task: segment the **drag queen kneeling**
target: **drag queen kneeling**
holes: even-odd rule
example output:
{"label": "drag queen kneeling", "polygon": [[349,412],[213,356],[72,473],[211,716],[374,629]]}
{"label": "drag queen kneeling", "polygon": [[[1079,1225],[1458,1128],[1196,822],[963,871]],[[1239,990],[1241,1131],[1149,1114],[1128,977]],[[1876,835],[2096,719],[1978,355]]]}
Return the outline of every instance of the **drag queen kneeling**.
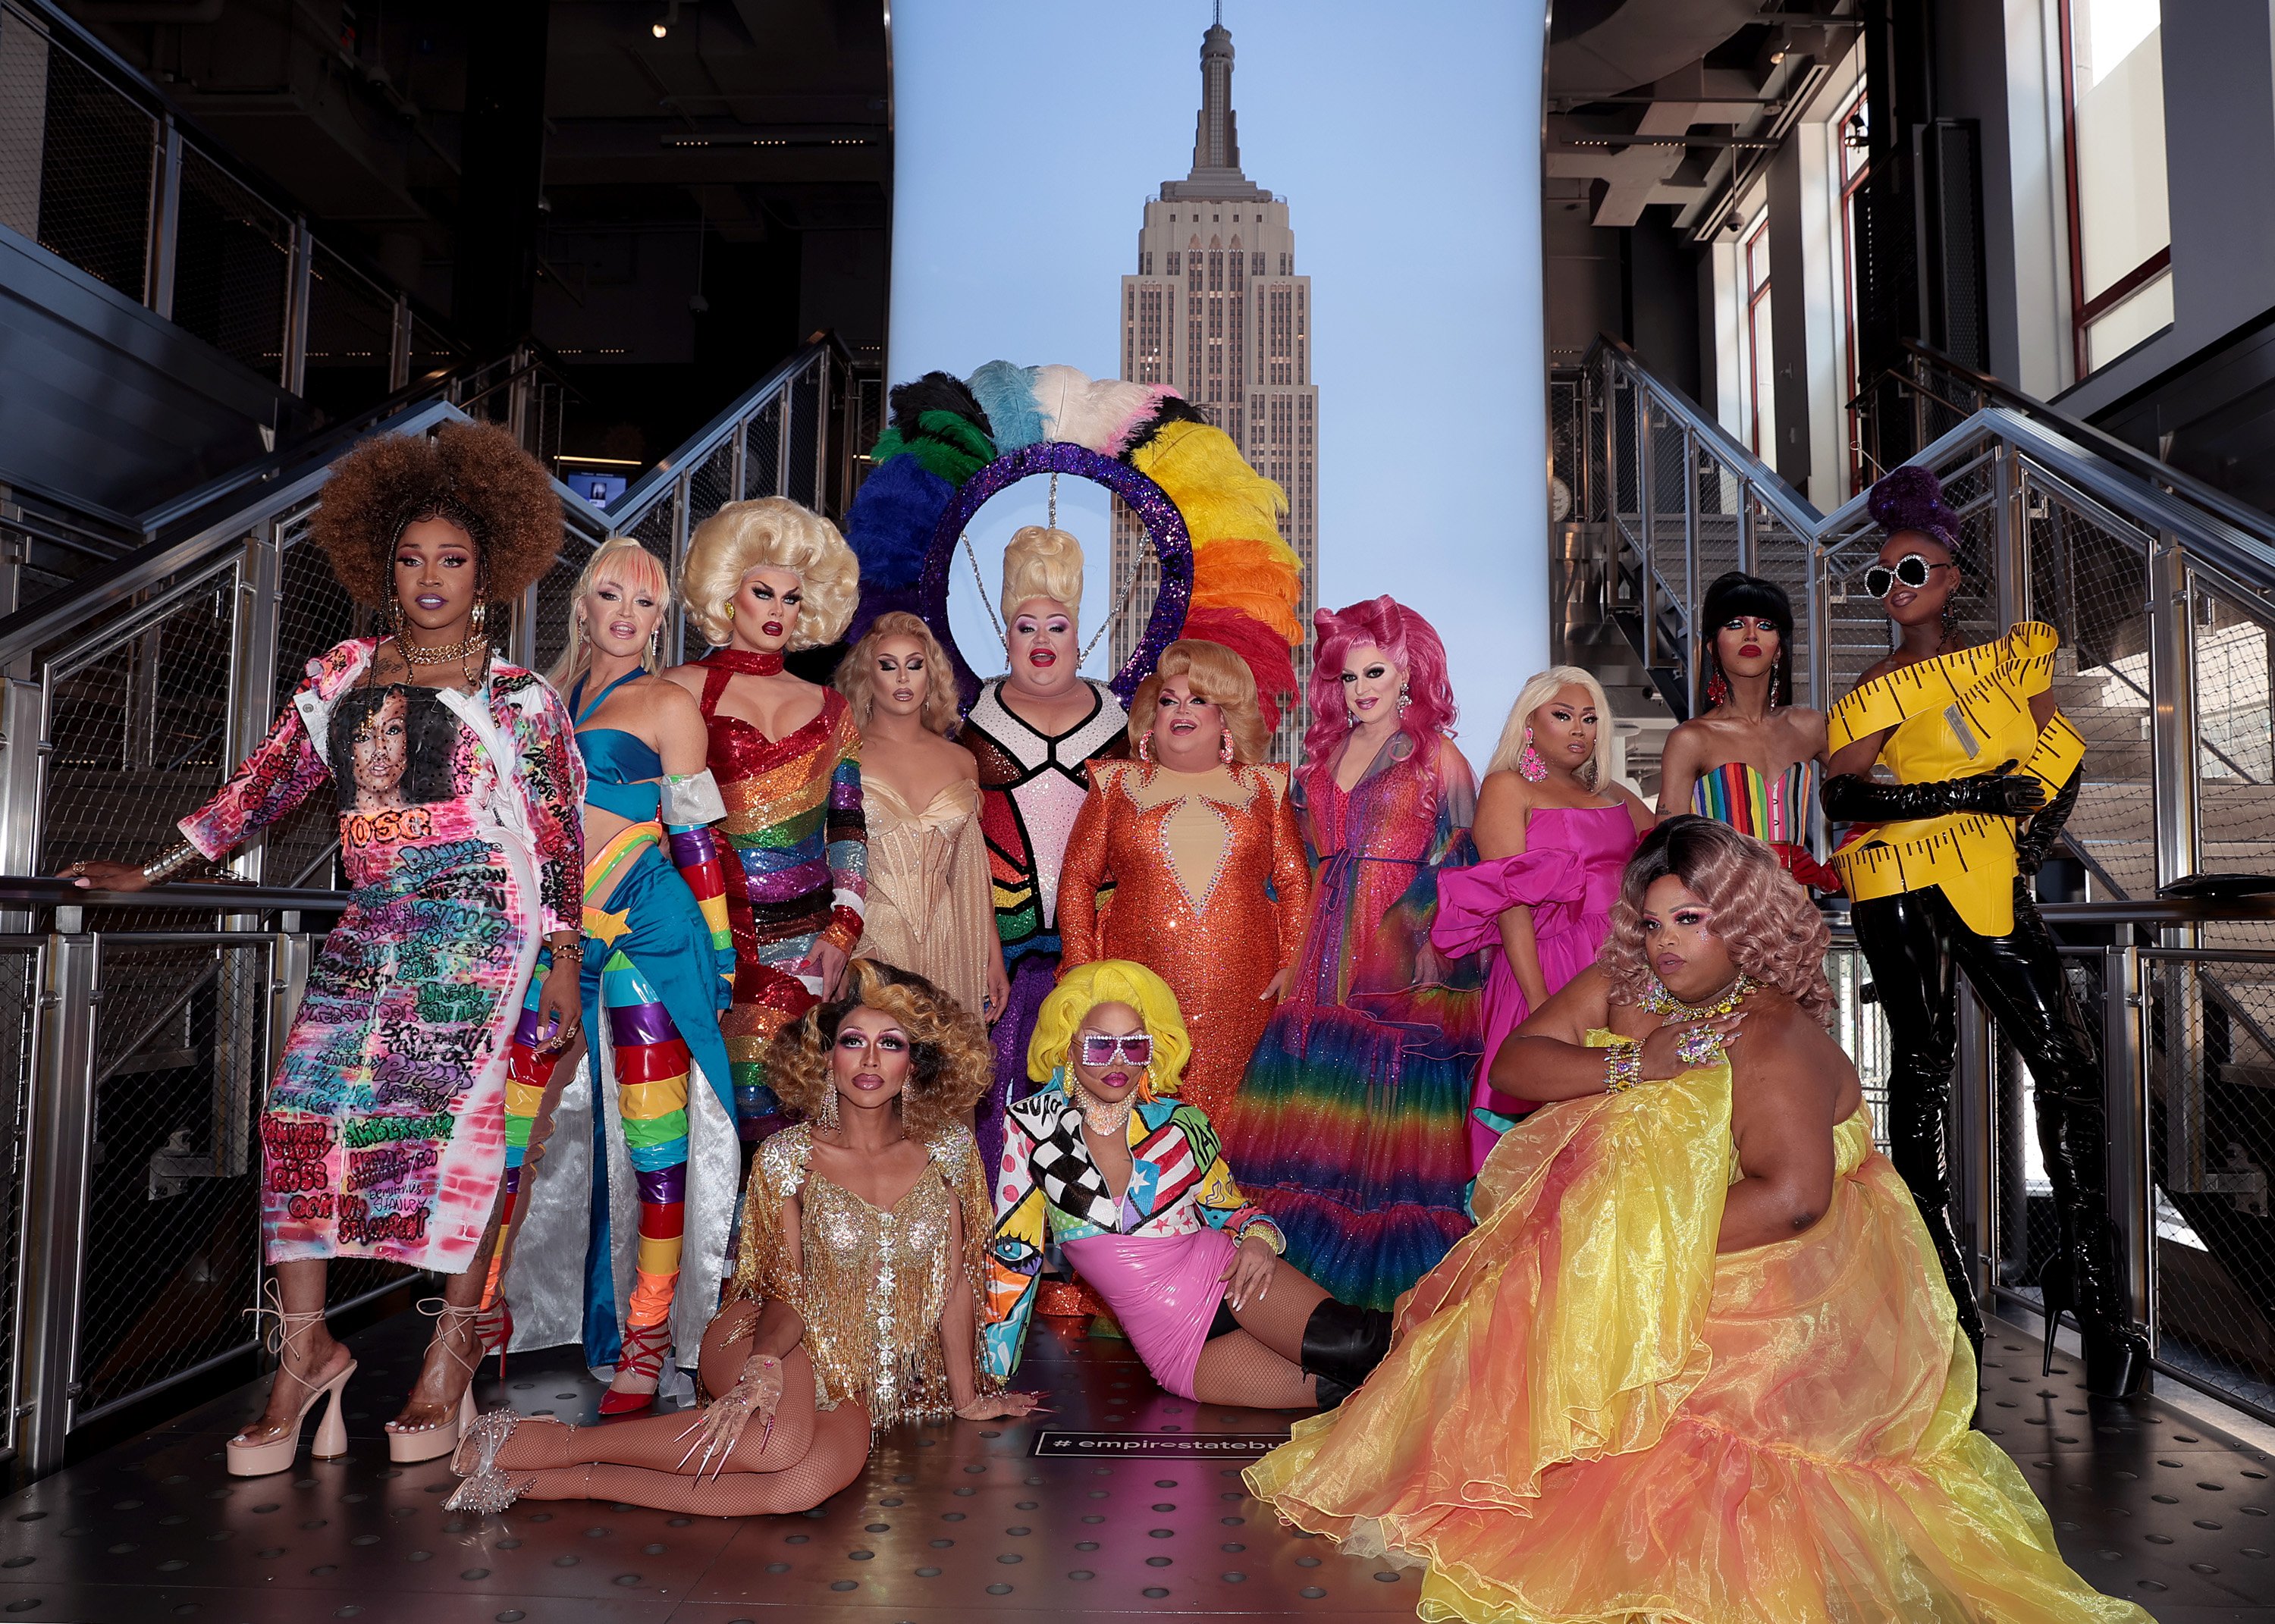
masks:
{"label": "drag queen kneeling", "polygon": [[1041,1004],[1027,1061],[1032,1079],[1050,1084],[1009,1107],[1004,1150],[994,1174],[996,1220],[988,1266],[983,1363],[992,1378],[1007,1380],[1019,1356],[1047,1239],[1056,1241],[1080,1277],[1106,1302],[1156,1381],[1169,1394],[1211,1402],[1275,1409],[1335,1404],[1364,1378],[1388,1346],[1390,1315],[1339,1303],[1281,1258],[1285,1237],[1238,1190],[1206,1111],[1175,1097],[1191,1044],[1173,993],[1159,975],[1133,961],[1102,959],[1068,971]]}
{"label": "drag queen kneeling", "polygon": [[1423,1615],[1474,1620],[1677,1619],[1691,1621],[1879,1620],[2145,1620],[2138,1607],[2096,1593],[2061,1562],[2046,1515],[2010,1458],[1968,1424],[1977,1394],[1976,1363],[1916,1205],[1872,1137],[1856,1071],[1824,1029],[1825,926],[1768,848],[1724,825],[1683,815],[1647,835],[1627,870],[1602,957],[1533,1013],[1502,1046],[1494,1071],[1548,1104],[1505,1134],[1479,1174],[1477,1228],[1422,1280],[1399,1314],[1394,1348],[1368,1383],[1334,1415],[1305,1421],[1246,1478],[1290,1522],[1344,1542],[1349,1552],[1424,1566]]}
{"label": "drag queen kneeling", "polygon": [[766,1060],[778,1095],[806,1120],[761,1144],[745,1190],[740,1257],[726,1303],[703,1336],[699,1369],[707,1408],[586,1429],[503,1410],[482,1416],[452,1465],[468,1479],[448,1504],[456,1509],[501,1510],[516,1498],[612,1500],[690,1514],[729,1516],[805,1511],[852,1482],[865,1464],[873,1432],[904,1420],[986,1419],[1028,1413],[1035,1395],[1004,1392],[978,1367],[977,1289],[990,1217],[972,1136],[962,1122],[993,1076],[986,1027],[920,977],[866,959],[850,965],[838,996],[815,1006],[776,1039]]}

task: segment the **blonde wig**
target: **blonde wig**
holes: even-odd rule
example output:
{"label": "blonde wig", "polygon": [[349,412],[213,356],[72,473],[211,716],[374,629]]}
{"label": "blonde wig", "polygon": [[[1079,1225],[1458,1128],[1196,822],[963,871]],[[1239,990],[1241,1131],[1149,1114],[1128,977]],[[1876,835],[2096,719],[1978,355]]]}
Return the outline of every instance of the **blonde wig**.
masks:
{"label": "blonde wig", "polygon": [[1058,603],[1078,621],[1084,583],[1084,559],[1080,542],[1067,532],[1039,526],[1025,526],[1016,532],[1005,549],[1001,601],[1003,624],[1008,630],[1019,605],[1035,598]]}
{"label": "blonde wig", "polygon": [[[564,695],[589,666],[589,645],[580,606],[604,579],[629,590],[649,589],[655,596],[660,611],[668,614],[672,594],[667,566],[632,536],[617,536],[608,539],[590,555],[572,589],[567,636],[563,651],[547,675],[549,684]],[[660,668],[654,642],[641,654],[641,666],[651,674]]]}
{"label": "blonde wig", "polygon": [[767,1052],[767,1079],[786,1108],[810,1122],[821,1113],[832,1089],[831,1058],[841,1022],[855,1008],[882,1010],[897,1021],[911,1042],[911,1070],[901,1096],[903,1129],[911,1139],[921,1139],[964,1117],[993,1082],[993,1053],[985,1023],[922,977],[873,959],[850,960],[838,997],[814,1006],[775,1039]]}
{"label": "blonde wig", "polygon": [[682,596],[690,616],[714,647],[731,641],[732,602],[752,570],[773,568],[796,575],[801,583],[801,611],[788,647],[794,651],[835,643],[849,624],[858,601],[858,568],[855,555],[829,520],[784,497],[767,497],[728,503],[694,531],[683,575]]}
{"label": "blonde wig", "polygon": [[1569,686],[1583,689],[1599,717],[1599,733],[1594,755],[1581,774],[1592,789],[1603,791],[1614,782],[1613,757],[1614,721],[1605,691],[1593,674],[1575,666],[1554,666],[1528,679],[1509,713],[1486,771],[1515,770],[1526,743],[1526,732],[1534,712],[1552,700],[1561,689]]}
{"label": "blonde wig", "polygon": [[847,699],[856,729],[866,729],[873,712],[877,678],[875,661],[879,646],[888,638],[901,637],[917,640],[926,662],[926,692],[918,720],[926,730],[951,738],[958,729],[956,683],[945,653],[926,623],[916,615],[903,611],[890,611],[878,616],[835,671],[834,684]]}
{"label": "blonde wig", "polygon": [[1128,736],[1133,752],[1152,729],[1160,693],[1168,678],[1183,676],[1194,695],[1220,707],[1234,746],[1234,759],[1243,764],[1260,761],[1271,738],[1259,706],[1254,677],[1245,661],[1223,645],[1201,639],[1182,639],[1170,644],[1161,653],[1156,670],[1138,687],[1130,703]]}
{"label": "blonde wig", "polygon": [[1190,1055],[1190,1040],[1174,994],[1167,983],[1147,967],[1131,961],[1107,959],[1068,969],[1041,1003],[1028,1052],[1028,1073],[1033,1082],[1047,1082],[1067,1064],[1069,1049],[1085,1016],[1100,1005],[1119,1002],[1135,1008],[1153,1041],[1153,1055],[1138,1092],[1145,1099],[1175,1095],[1180,1091],[1183,1069]]}
{"label": "blonde wig", "polygon": [[1823,968],[1830,934],[1822,915],[1767,845],[1717,820],[1687,814],[1666,820],[1645,835],[1628,864],[1598,963],[1606,975],[1614,1003],[1640,1004],[1653,982],[1641,927],[1643,903],[1651,883],[1671,873],[1712,911],[1710,933],[1727,946],[1736,969],[1783,993],[1814,1019],[1829,1023],[1833,999]]}

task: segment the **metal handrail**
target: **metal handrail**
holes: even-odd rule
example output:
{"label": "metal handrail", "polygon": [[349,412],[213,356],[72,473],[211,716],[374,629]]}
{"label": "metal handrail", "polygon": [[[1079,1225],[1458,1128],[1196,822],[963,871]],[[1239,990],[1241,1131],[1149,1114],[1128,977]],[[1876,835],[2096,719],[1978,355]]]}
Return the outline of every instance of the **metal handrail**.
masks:
{"label": "metal handrail", "polygon": [[181,910],[185,908],[232,914],[275,910],[337,913],[352,903],[351,892],[323,889],[299,890],[255,885],[206,881],[166,883],[135,893],[79,888],[73,880],[45,876],[0,876],[0,910],[82,906],[88,908]]}
{"label": "metal handrail", "polygon": [[1599,335],[1582,366],[1584,373],[1600,353],[1613,359],[1635,384],[1646,389],[1669,412],[1676,425],[1711,442],[1719,454],[1742,468],[1752,465],[1745,478],[1779,517],[1803,534],[1812,535],[1825,522],[1825,517],[1773,469],[1755,455],[1679,388],[1653,374],[1629,345],[1610,334]]}
{"label": "metal handrail", "polygon": [[816,335],[738,397],[631,486],[606,510],[608,523],[616,532],[626,531],[671,494],[685,471],[699,466],[729,441],[744,420],[764,407],[790,381],[805,372],[818,354],[826,354],[850,369],[851,355],[833,330]]}

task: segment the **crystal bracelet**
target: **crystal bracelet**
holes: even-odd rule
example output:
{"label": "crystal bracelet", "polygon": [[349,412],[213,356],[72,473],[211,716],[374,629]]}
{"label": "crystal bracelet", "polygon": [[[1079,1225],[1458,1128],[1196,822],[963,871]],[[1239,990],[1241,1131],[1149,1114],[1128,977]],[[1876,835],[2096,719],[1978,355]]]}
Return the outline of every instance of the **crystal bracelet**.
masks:
{"label": "crystal bracelet", "polygon": [[1623,1092],[1632,1088],[1641,1081],[1642,1060],[1642,1045],[1640,1041],[1628,1039],[1614,1039],[1606,1045],[1606,1061],[1604,1089],[1609,1093]]}
{"label": "crystal bracelet", "polygon": [[157,883],[181,870],[207,861],[204,853],[193,843],[184,842],[142,866],[140,872],[146,882]]}

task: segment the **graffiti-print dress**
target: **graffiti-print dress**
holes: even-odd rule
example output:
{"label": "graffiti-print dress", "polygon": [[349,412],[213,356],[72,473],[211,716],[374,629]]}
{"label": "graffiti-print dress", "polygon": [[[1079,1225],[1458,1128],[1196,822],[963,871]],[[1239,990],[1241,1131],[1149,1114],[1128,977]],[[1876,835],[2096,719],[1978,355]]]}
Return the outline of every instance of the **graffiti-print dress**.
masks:
{"label": "graffiti-print dress", "polygon": [[329,775],[339,785],[342,857],[354,895],[314,966],[262,1115],[264,1241],[270,1263],[344,1257],[380,1258],[455,1273],[470,1267],[503,1174],[506,1053],[542,934],[580,929],[583,769],[568,712],[535,674],[495,661],[483,691],[361,684],[378,643],[362,638],[342,643],[317,660],[266,738],[208,804],[180,823],[185,836],[212,858],[292,810]]}

